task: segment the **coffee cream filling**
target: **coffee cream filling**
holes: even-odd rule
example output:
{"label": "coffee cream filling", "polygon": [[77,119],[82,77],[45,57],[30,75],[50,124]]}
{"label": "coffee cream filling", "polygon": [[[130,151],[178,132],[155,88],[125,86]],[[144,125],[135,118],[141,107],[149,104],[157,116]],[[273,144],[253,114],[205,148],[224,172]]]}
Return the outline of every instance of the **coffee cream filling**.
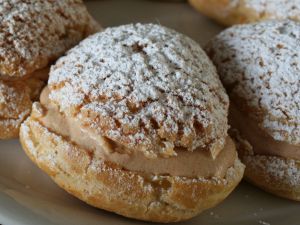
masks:
{"label": "coffee cream filling", "polygon": [[41,101],[42,112],[36,119],[51,131],[61,135],[77,145],[85,149],[92,150],[97,158],[101,158],[105,161],[113,162],[126,169],[132,171],[145,172],[155,174],[167,174],[175,176],[200,177],[208,178],[215,177],[224,177],[229,167],[233,166],[234,162],[237,157],[235,146],[230,137],[227,137],[225,146],[220,152],[214,160],[209,151],[205,151],[200,149],[192,152],[189,152],[185,150],[177,150],[177,156],[166,158],[159,157],[155,158],[146,158],[143,153],[139,151],[131,151],[104,137],[100,136],[90,128],[87,128],[81,125],[79,121],[74,118],[66,117],[62,114],[54,104],[50,102],[48,98],[49,92],[47,86],[42,93],[40,101]]}
{"label": "coffee cream filling", "polygon": [[271,136],[261,129],[257,123],[252,119],[240,112],[235,105],[231,103],[230,105],[229,122],[232,128],[237,129],[242,136],[244,138],[252,145],[254,154],[277,156],[287,158],[300,160],[300,146],[290,144],[286,142],[274,140]]}

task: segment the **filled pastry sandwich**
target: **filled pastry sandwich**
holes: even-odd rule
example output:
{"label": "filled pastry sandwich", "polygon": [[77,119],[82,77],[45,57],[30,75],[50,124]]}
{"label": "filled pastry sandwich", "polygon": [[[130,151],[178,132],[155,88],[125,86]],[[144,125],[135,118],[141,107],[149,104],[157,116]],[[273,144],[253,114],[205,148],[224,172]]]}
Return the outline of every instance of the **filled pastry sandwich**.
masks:
{"label": "filled pastry sandwich", "polygon": [[0,139],[14,138],[18,136],[20,125],[30,113],[33,101],[38,99],[42,87],[46,85],[50,64],[85,37],[99,30],[99,25],[92,19],[82,1],[78,0],[62,0],[58,1],[44,0],[29,1],[19,0],[4,0],[0,2],[0,109]]}
{"label": "filled pastry sandwich", "polygon": [[242,160],[246,167],[245,175],[246,179],[265,190],[283,197],[295,200],[300,200],[300,53],[300,24],[289,20],[283,21],[270,21],[253,24],[236,26],[228,29],[215,37],[206,48],[207,52],[217,67],[221,79],[228,92],[231,100],[229,114],[233,134],[237,140],[239,153]]}
{"label": "filled pastry sandwich", "polygon": [[238,159],[235,145],[227,133],[228,127],[227,120],[229,101],[212,63],[198,44],[189,38],[173,30],[155,24],[131,24],[107,29],[88,38],[72,49],[51,68],[49,82],[41,95],[39,102],[34,103],[31,115],[21,126],[20,135],[22,144],[28,156],[60,186],[73,195],[91,205],[129,217],[148,221],[163,222],[171,222],[185,220],[195,216],[204,210],[213,207],[227,197],[240,181],[244,171],[244,166]]}

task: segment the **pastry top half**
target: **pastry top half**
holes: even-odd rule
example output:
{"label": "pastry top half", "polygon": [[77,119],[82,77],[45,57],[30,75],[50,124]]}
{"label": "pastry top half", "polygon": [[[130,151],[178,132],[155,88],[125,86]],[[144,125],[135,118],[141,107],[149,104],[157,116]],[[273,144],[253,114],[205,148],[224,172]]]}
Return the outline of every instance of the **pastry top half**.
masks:
{"label": "pastry top half", "polygon": [[189,38],[170,29],[152,24],[131,24],[107,29],[88,38],[68,52],[66,56],[59,59],[55,66],[51,68],[49,83],[49,101],[57,106],[61,113],[80,122],[81,126],[90,127],[98,134],[120,144],[131,151],[136,150],[144,153],[145,157],[154,158],[159,155],[164,157],[175,156],[177,149],[191,151],[205,149],[213,154],[219,151],[224,147],[228,127],[227,122],[228,98],[217,75],[215,68],[199,45]]}
{"label": "pastry top half", "polygon": [[8,80],[15,79],[19,79],[47,66],[50,62],[54,60],[89,34],[99,29],[99,25],[92,19],[82,1],[80,0],[62,0],[58,1],[46,0],[36,0],[32,1],[18,0],[4,0],[0,2],[0,79],[4,79]]}
{"label": "pastry top half", "polygon": [[242,112],[256,122],[263,131],[267,133],[275,140],[280,141],[299,146],[300,144],[300,24],[289,20],[282,21],[270,21],[254,24],[235,26],[226,30],[220,34],[209,43],[206,49],[217,67],[219,73],[222,81],[235,105]]}

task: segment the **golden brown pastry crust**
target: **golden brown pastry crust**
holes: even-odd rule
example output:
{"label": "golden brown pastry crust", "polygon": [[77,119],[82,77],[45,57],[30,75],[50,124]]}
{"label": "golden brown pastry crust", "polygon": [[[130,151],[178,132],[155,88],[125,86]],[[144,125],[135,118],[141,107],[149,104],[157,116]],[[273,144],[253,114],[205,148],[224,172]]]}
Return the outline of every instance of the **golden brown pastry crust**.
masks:
{"label": "golden brown pastry crust", "polygon": [[211,18],[224,25],[228,26],[236,24],[248,23],[253,22],[271,19],[291,19],[296,21],[300,21],[300,13],[299,0],[282,0],[274,1],[252,0],[239,0],[235,1],[231,0],[189,0],[189,3],[196,9],[205,15]]}
{"label": "golden brown pastry crust", "polygon": [[42,73],[43,74],[37,73],[32,77],[28,79],[17,81],[0,81],[0,139],[5,139],[14,138],[18,137],[20,125],[26,118],[30,114],[33,101],[37,100],[42,89],[45,85],[48,77],[48,69],[44,69]]}
{"label": "golden brown pastry crust", "polygon": [[237,158],[234,164],[228,170],[224,178],[193,178],[163,175],[153,175],[144,173],[125,170],[112,163],[103,161],[102,159],[96,157],[93,151],[80,148],[63,137],[58,134],[52,132],[38,122],[34,117],[34,112],[22,125],[20,133],[21,142],[28,156],[60,186],[73,195],[93,206],[108,210],[129,217],[148,221],[163,222],[174,222],[189,219],[204,210],[214,206],[225,198],[236,186],[240,181],[243,175],[244,167]]}
{"label": "golden brown pastry crust", "polygon": [[189,0],[189,3],[197,10],[203,14],[215,20],[219,23],[228,26],[235,24],[245,23],[247,20],[247,14],[232,10],[225,11],[226,7],[227,9],[229,5],[230,4],[228,0]]}
{"label": "golden brown pastry crust", "polygon": [[99,25],[92,19],[82,1],[80,0],[62,0],[58,1],[46,0],[27,1],[23,0],[9,1],[11,0],[3,0],[0,4],[0,79],[18,79],[28,75],[37,70],[45,67],[60,56],[67,50],[72,47],[85,37],[99,29]]}
{"label": "golden brown pastry crust", "polygon": [[232,130],[232,136],[236,141],[240,159],[246,166],[245,172],[244,176],[246,180],[255,185],[268,192],[275,194],[275,195],[293,200],[300,201],[300,160],[291,159],[275,156],[254,154],[252,150],[251,146],[246,140],[242,138],[236,130]]}
{"label": "golden brown pastry crust", "polygon": [[[17,0],[13,2],[5,0],[0,2],[0,109],[0,139],[14,138],[18,136],[20,125],[30,113],[32,102],[37,99],[43,86],[45,85],[49,74],[44,71],[51,63],[84,38],[100,29],[99,24],[90,16],[81,0],[67,0],[57,1],[43,0],[31,1]],[[36,74],[41,72],[45,72],[42,74]]]}

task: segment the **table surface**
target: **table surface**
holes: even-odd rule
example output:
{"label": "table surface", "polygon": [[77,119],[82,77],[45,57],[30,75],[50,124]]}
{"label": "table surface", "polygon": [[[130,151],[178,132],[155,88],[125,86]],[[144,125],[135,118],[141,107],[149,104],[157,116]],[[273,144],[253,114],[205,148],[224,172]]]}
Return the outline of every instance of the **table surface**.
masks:
{"label": "table surface", "polygon": [[[146,224],[146,223],[125,218],[108,212],[91,207],[71,196],[59,188],[25,156],[18,141],[0,141],[0,225],[88,225],[111,224],[115,225],[132,224]],[[189,5],[181,1],[119,0],[92,0],[85,1],[91,13],[104,27],[139,22],[149,22],[161,24],[175,29],[191,37],[203,46],[208,40],[223,29],[213,22],[194,11]],[[258,189],[246,183],[242,182],[236,190],[222,203],[216,207],[205,212],[191,220],[176,224],[231,224],[252,224],[275,225],[280,224],[299,225],[300,217],[299,212],[300,204],[273,196]]]}

